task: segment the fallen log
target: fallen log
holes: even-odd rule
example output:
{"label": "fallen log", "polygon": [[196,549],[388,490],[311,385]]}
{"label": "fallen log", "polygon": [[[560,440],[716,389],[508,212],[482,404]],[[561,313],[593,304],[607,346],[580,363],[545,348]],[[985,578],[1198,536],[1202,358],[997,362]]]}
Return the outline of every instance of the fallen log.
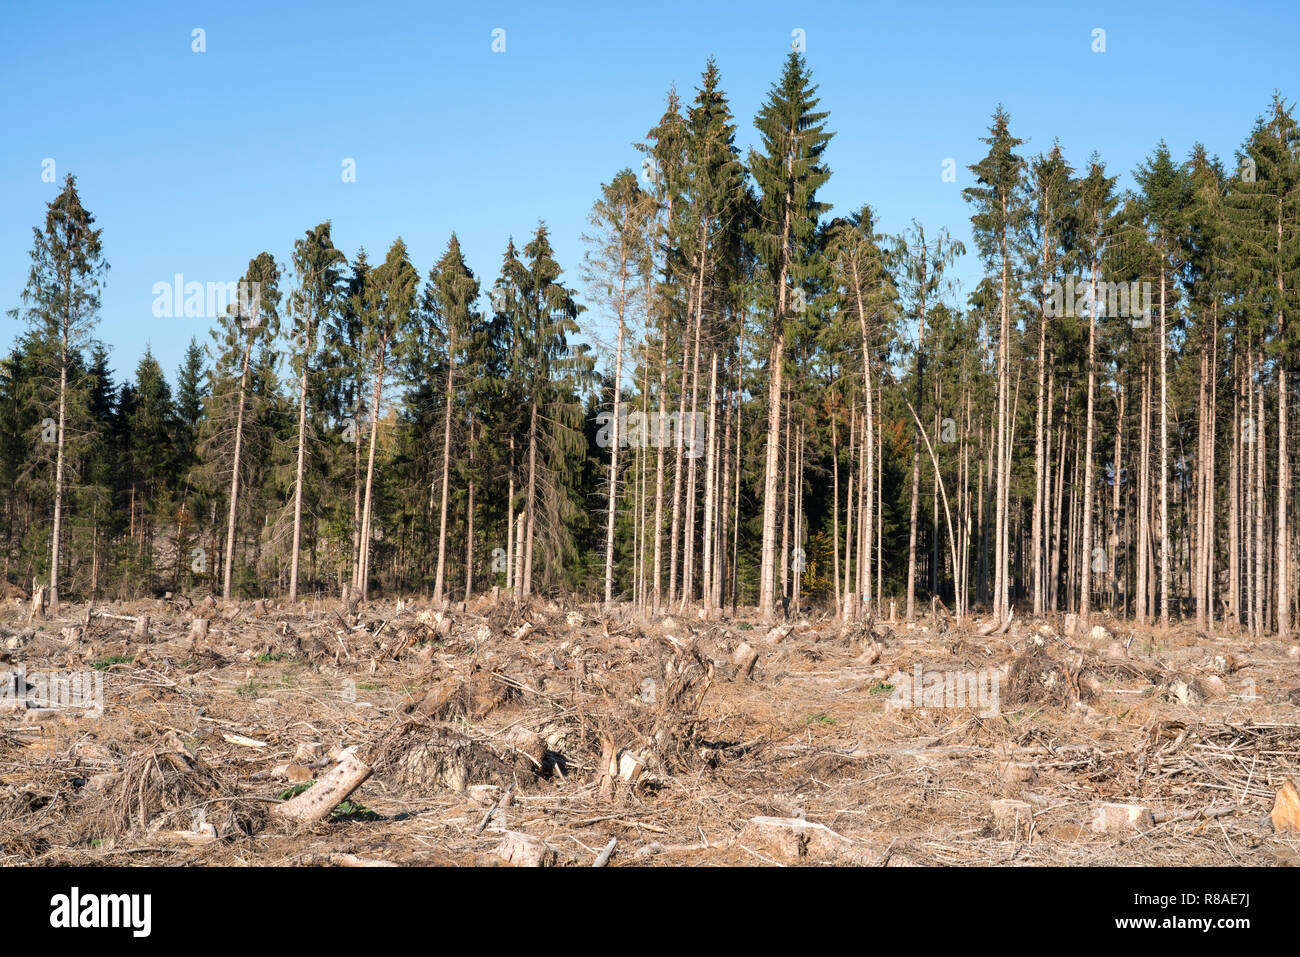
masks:
{"label": "fallen log", "polygon": [[290,800],[273,808],[270,813],[279,819],[307,824],[318,822],[324,819],[371,775],[373,769],[353,754],[345,752],[337,765],[320,778],[317,783]]}
{"label": "fallen log", "polygon": [[335,853],[311,853],[303,855],[296,862],[303,866],[319,866],[373,868],[379,868],[398,867],[395,863],[378,859],[360,857],[354,854],[334,852]]}
{"label": "fallen log", "polygon": [[596,868],[605,867],[618,843],[617,837],[611,839],[598,855],[591,866]]}

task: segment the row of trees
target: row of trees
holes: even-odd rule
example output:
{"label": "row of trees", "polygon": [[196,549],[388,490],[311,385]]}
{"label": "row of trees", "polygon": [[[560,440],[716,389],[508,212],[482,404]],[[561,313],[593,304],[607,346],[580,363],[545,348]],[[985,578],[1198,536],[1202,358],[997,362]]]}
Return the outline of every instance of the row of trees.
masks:
{"label": "row of trees", "polygon": [[511,241],[490,285],[470,271],[455,236],[422,281],[399,238],[379,265],[335,247],[328,221],[305,233],[286,264],[260,252],[242,279],[260,294],[221,313],[207,351],[192,343],[172,389],[149,354],[131,382],[115,387],[93,330],[104,263],[100,236],[70,177],[35,239],[24,311],[29,329],[7,361],[0,397],[7,421],[0,465],[7,473],[6,573],[86,595],[209,585],[225,594],[422,590],[440,601],[495,585],[509,593],[576,592],[653,611],[755,604],[767,620],[816,599],[853,618],[896,600],[911,618],[921,596],[1005,621],[1014,606],[1165,621],[1184,615],[1287,635],[1295,613],[1290,404],[1300,266],[1300,134],[1287,104],[1276,96],[1228,167],[1198,146],[1180,162],[1162,142],[1134,173],[1137,190],[1124,193],[1096,153],[1076,171],[1058,146],[1030,156],[999,107],[965,193],[986,278],[963,301],[948,274],[966,250],[945,231],[914,223],[899,236],[882,234],[869,204],[835,217],[821,196],[833,134],[804,58],[793,51],[754,120],[758,145],[742,157],[734,118],[713,60],[688,103],[675,93],[641,145],[640,170],[622,169],[600,188],[590,215],[580,289],[567,285],[543,225],[520,251]]}

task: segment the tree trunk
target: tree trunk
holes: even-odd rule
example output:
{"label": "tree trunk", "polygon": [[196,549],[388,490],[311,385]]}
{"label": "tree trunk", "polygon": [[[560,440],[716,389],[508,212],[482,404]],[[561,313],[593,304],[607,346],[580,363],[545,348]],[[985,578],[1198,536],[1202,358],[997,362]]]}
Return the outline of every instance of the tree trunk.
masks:
{"label": "tree trunk", "polygon": [[453,323],[449,320],[447,361],[448,365],[447,374],[446,408],[444,418],[444,450],[442,467],[438,553],[435,577],[434,602],[441,605],[444,600],[446,545],[450,466],[452,412],[454,405],[454,375],[456,340],[456,331]]}
{"label": "tree trunk", "polygon": [[303,357],[303,366],[299,387],[298,448],[295,477],[293,538],[290,579],[289,601],[293,604],[297,602],[301,540],[302,501],[305,464],[305,447],[307,388],[309,370],[310,346],[313,339],[312,332],[314,327],[309,323],[306,333]]}
{"label": "tree trunk", "polygon": [[[251,354],[252,342],[250,338],[246,343],[244,352],[237,404],[236,426],[225,551],[224,556],[223,581],[223,600],[230,600],[231,591],[236,523],[240,463],[242,447],[246,386]],[[56,530],[58,525],[56,512]]]}
{"label": "tree trunk", "polygon": [[362,601],[368,600],[368,590],[370,574],[370,548],[371,542],[373,482],[383,377],[385,369],[386,338],[381,335],[377,352],[371,415],[372,421],[361,525],[361,551],[359,565],[359,580],[355,583]]}

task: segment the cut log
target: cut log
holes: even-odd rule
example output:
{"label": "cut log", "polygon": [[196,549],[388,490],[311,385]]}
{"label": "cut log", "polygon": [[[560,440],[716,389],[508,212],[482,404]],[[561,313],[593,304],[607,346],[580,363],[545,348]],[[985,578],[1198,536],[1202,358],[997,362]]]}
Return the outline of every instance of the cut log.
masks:
{"label": "cut log", "polygon": [[1095,833],[1117,833],[1145,831],[1156,825],[1152,813],[1148,808],[1140,806],[1108,803],[1098,807],[1090,826]]}
{"label": "cut log", "polygon": [[280,819],[307,824],[318,822],[327,817],[337,806],[371,776],[372,769],[353,754],[344,752],[338,764],[319,779],[317,783],[295,797],[273,808],[271,813]]}
{"label": "cut log", "polygon": [[352,853],[335,853],[322,854],[304,854],[297,862],[303,866],[332,867],[365,868],[390,868],[400,866],[395,863],[379,859],[358,857]]}
{"label": "cut log", "polygon": [[595,868],[605,867],[618,843],[616,836],[609,841],[595,859],[592,865]]}

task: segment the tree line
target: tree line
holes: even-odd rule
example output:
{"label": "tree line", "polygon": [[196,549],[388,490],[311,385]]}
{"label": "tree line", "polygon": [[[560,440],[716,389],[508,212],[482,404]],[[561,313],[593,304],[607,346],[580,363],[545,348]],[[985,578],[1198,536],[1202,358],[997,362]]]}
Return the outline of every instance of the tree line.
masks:
{"label": "tree line", "polygon": [[107,348],[95,338],[106,243],[70,176],[33,235],[30,276],[17,310],[26,330],[0,368],[0,467],[5,477],[5,579],[84,599],[202,588],[232,596],[421,592],[442,603],[493,588],[510,597],[557,593],[712,616],[752,604],[766,621],[816,603],[848,619],[942,602],[960,616],[1103,612],[1147,622],[1187,618],[1287,636],[1296,613],[1292,396],[1300,274],[1300,132],[1285,100],[1276,94],[1228,163],[1197,145],[1181,160],[1161,141],[1133,174],[1136,190],[1124,191],[1096,152],[1076,167],[1058,145],[1031,156],[998,106],[964,192],[984,279],[963,298],[950,275],[966,248],[943,228],[914,222],[898,235],[884,234],[869,202],[835,215],[823,198],[834,134],[804,56],[792,50],[753,121],[757,144],[743,156],[718,65],[710,59],[688,101],[672,90],[630,165],[596,191],[576,283],[566,278],[542,223],[520,249],[511,239],[490,282],[470,270],[455,234],[423,279],[399,237],[379,262],[337,248],[328,220],[303,233],[286,263],[260,251],[240,279],[241,296],[214,315],[210,343],[192,342],[172,382],[148,351],[130,379],[114,384]]}

